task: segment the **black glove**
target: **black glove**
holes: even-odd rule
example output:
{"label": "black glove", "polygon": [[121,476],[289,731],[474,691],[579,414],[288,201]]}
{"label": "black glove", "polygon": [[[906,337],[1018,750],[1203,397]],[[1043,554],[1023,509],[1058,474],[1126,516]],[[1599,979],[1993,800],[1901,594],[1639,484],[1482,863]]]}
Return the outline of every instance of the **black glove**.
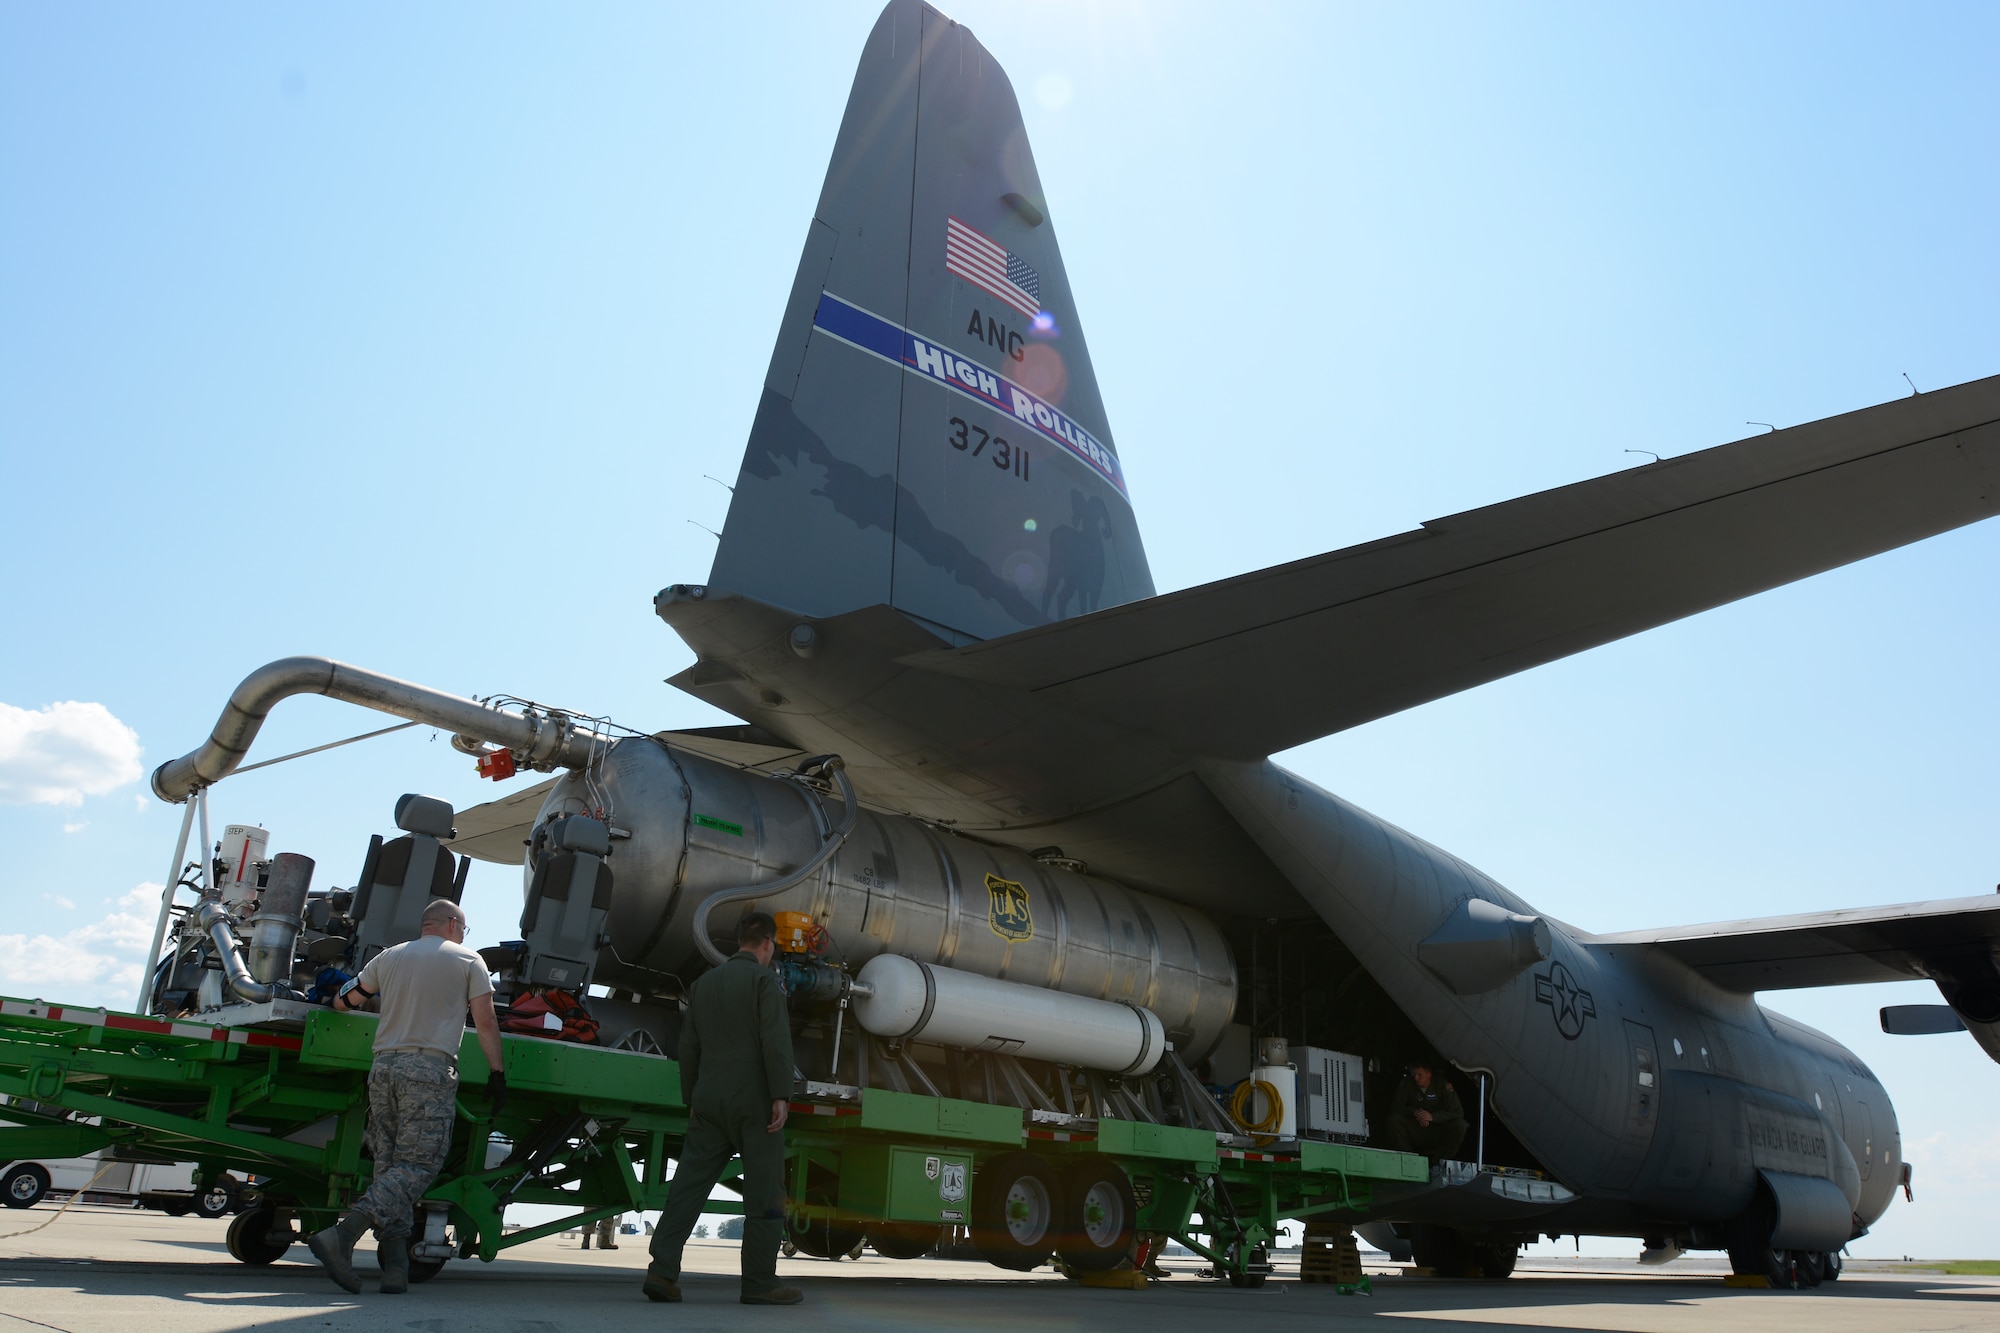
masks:
{"label": "black glove", "polygon": [[494,1071],[489,1074],[486,1089],[492,1115],[497,1116],[504,1110],[508,1095],[508,1091],[504,1073],[499,1071]]}

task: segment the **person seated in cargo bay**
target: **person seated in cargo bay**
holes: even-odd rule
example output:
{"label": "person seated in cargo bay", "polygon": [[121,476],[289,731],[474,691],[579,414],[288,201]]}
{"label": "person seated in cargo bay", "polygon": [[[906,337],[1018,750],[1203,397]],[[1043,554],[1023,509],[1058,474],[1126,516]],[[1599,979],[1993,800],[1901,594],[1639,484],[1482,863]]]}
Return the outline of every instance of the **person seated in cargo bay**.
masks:
{"label": "person seated in cargo bay", "polygon": [[1460,1100],[1450,1084],[1437,1079],[1429,1063],[1414,1063],[1394,1095],[1385,1135],[1388,1146],[1403,1152],[1420,1153],[1430,1158],[1456,1158],[1469,1127]]}

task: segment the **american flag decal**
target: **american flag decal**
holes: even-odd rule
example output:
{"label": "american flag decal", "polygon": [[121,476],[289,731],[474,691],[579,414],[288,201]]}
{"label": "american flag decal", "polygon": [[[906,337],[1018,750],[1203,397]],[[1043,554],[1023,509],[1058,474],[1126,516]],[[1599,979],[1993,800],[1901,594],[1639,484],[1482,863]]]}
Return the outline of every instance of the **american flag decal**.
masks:
{"label": "american flag decal", "polygon": [[975,287],[1001,300],[1031,319],[1041,311],[1039,273],[1034,268],[976,229],[953,217],[947,217],[946,268]]}

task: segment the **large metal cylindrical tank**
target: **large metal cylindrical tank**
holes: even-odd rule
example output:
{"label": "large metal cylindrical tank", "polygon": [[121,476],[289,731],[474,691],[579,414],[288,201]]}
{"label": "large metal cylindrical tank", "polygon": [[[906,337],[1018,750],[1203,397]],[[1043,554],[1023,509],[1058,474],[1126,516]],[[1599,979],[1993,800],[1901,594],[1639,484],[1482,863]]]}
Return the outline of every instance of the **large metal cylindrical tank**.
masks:
{"label": "large metal cylindrical tank", "polygon": [[854,1019],[869,1033],[884,1038],[928,1041],[975,1051],[989,1051],[1126,1075],[1144,1074],[1156,1066],[1165,1051],[1165,1033],[1159,1019],[1148,1009],[1004,981],[956,969],[920,963],[899,955],[880,954],[860,970],[864,991],[853,1002]]}
{"label": "large metal cylindrical tank", "polygon": [[[879,954],[892,954],[1028,986],[1139,1006],[1156,1014],[1177,1050],[1193,1061],[1208,1053],[1233,1015],[1237,984],[1234,958],[1216,925],[1196,910],[906,818],[863,810],[850,838],[819,873],[784,894],[720,909],[708,928],[720,938],[747,907],[805,912],[829,929],[829,959],[858,969]],[[718,889],[777,879],[808,861],[843,814],[838,800],[798,782],[728,767],[643,737],[617,741],[587,778],[573,772],[558,781],[541,808],[536,826],[562,814],[595,813],[613,827],[613,900],[595,981],[647,992],[672,989],[705,968],[692,940],[691,918],[701,899]]]}

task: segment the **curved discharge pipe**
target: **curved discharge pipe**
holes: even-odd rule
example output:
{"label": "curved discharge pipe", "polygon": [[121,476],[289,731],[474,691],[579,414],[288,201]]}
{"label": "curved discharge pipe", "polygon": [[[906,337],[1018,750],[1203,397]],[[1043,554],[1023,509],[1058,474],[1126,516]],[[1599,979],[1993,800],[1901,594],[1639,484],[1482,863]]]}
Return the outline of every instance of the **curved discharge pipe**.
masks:
{"label": "curved discharge pipe", "polygon": [[204,900],[196,910],[196,923],[210,938],[225,972],[229,988],[240,998],[250,1003],[266,1003],[276,996],[275,984],[255,982],[241,955],[231,930],[227,911],[216,900]]}
{"label": "curved discharge pipe", "polygon": [[728,958],[713,942],[706,927],[711,910],[727,903],[771,896],[787,891],[815,874],[843,844],[858,822],[859,805],[850,781],[844,771],[844,762],[836,755],[827,755],[800,766],[801,774],[830,773],[839,790],[845,809],[842,822],[817,852],[803,864],[778,880],[721,889],[710,894],[697,905],[691,921],[691,932],[697,948],[710,963],[719,966]]}
{"label": "curved discharge pipe", "polygon": [[283,699],[304,694],[319,694],[506,747],[527,756],[528,766],[544,771],[557,766],[581,767],[609,740],[577,726],[566,715],[510,711],[322,657],[297,656],[274,661],[249,674],[233,692],[207,742],[190,753],[161,765],[152,776],[152,789],[161,800],[176,804],[227,776],[241,764],[269,712]]}

